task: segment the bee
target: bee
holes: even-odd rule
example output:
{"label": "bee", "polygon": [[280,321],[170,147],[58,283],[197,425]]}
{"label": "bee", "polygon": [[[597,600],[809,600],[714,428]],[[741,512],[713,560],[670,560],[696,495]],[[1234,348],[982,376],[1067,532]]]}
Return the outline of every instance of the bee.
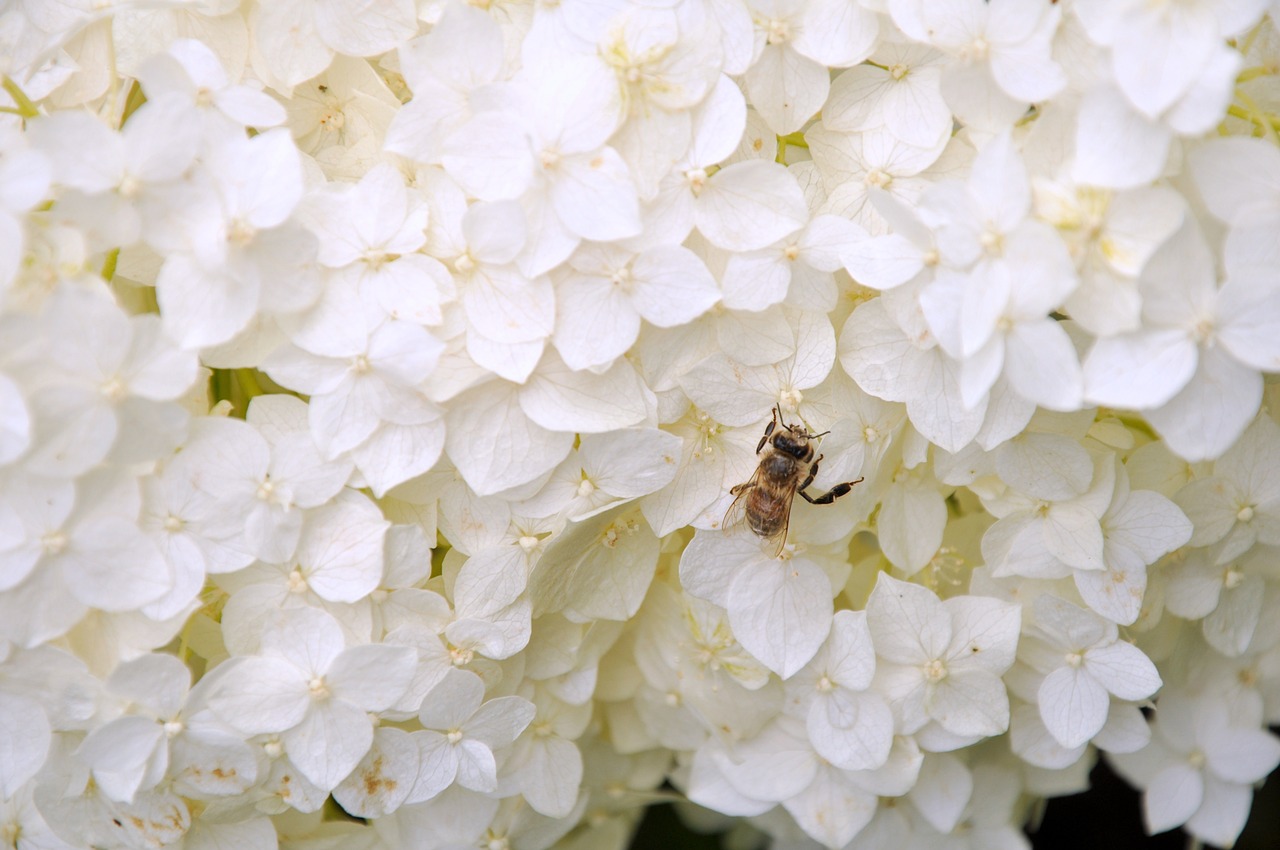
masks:
{"label": "bee", "polygon": [[813,497],[806,491],[816,477],[823,454],[816,455],[813,442],[830,432],[811,434],[802,425],[790,425],[783,421],[779,407],[775,406],[772,419],[759,442],[756,453],[760,458],[759,466],[749,480],[732,488],[729,492],[735,497],[721,526],[727,529],[744,519],[754,533],[765,540],[776,543],[775,557],[781,553],[786,541],[792,504],[797,493],[811,504],[820,505],[830,504],[847,493],[864,479],[839,484],[823,495]]}

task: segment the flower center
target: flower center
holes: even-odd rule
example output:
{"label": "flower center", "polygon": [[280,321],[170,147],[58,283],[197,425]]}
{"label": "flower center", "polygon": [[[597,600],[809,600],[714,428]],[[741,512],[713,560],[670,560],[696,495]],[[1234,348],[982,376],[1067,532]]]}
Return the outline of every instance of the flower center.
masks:
{"label": "flower center", "polygon": [[685,172],[685,177],[689,184],[694,195],[698,195],[706,185],[708,179],[708,175],[705,169],[697,168]]}
{"label": "flower center", "polygon": [[1223,584],[1225,589],[1231,590],[1240,586],[1244,580],[1244,575],[1242,570],[1235,566],[1231,566],[1224,572]]}
{"label": "flower center", "polygon": [[290,593],[299,594],[306,592],[307,588],[307,581],[300,568],[296,567],[288,574],[288,589]]}
{"label": "flower center", "polygon": [[256,228],[248,222],[238,219],[229,222],[227,237],[229,242],[240,246],[244,246],[252,242],[256,233]]}
{"label": "flower center", "polygon": [[167,738],[172,739],[181,733],[185,727],[183,723],[175,720],[166,722],[163,726],[164,731]]}
{"label": "flower center", "polygon": [[891,175],[878,168],[873,168],[867,175],[865,179],[868,185],[876,186],[881,188],[885,188],[889,186],[893,179]]}
{"label": "flower center", "polygon": [[577,496],[585,498],[595,492],[596,488],[594,484],[588,479],[583,479],[577,487]]}
{"label": "flower center", "polygon": [[126,174],[122,179],[118,188],[119,194],[126,199],[134,199],[141,191],[142,187],[142,183],[136,175]]}
{"label": "flower center", "polygon": [[1236,516],[1236,517],[1239,522],[1246,523],[1250,522],[1254,516],[1254,508],[1250,505],[1245,505],[1240,508]]}
{"label": "flower center", "polygon": [[328,108],[319,118],[319,126],[322,131],[329,133],[337,133],[341,131],[345,125],[345,114],[336,108]]}
{"label": "flower center", "polygon": [[702,446],[692,453],[692,459],[699,460],[715,453],[715,446],[713,442],[718,436],[720,432],[720,424],[716,422],[706,413],[699,413],[695,419],[697,430],[703,435]]}
{"label": "flower center", "polygon": [[399,255],[387,252],[382,249],[371,249],[365,252],[363,259],[367,266],[375,270],[379,269],[384,265],[396,259],[398,259]]}
{"label": "flower center", "polygon": [[969,44],[960,50],[960,58],[972,61],[980,61],[985,59],[989,55],[990,45],[984,38],[979,37]]}
{"label": "flower center", "polygon": [[895,80],[902,80],[910,71],[909,67],[900,63],[896,63],[888,68],[891,77]]}
{"label": "flower center", "polygon": [[267,478],[258,487],[255,492],[255,496],[260,500],[265,501],[269,501],[274,493],[274,483]]}
{"label": "flower center", "polygon": [[330,696],[330,692],[323,676],[316,676],[308,681],[308,689],[313,699],[326,699]]}
{"label": "flower center", "polygon": [[796,389],[789,389],[780,393],[779,400],[780,405],[785,409],[789,411],[796,411],[803,398],[801,391]]}
{"label": "flower center", "polygon": [[1073,651],[1065,654],[1064,658],[1067,665],[1073,668],[1078,668],[1082,665],[1084,658],[1082,654],[1078,652]]}
{"label": "flower center", "polygon": [[455,729],[457,728],[447,731],[446,738],[450,744],[457,744],[463,739],[463,733],[461,729]]}
{"label": "flower center", "polygon": [[764,27],[768,44],[773,45],[783,44],[791,39],[792,35],[788,22],[782,20],[770,19],[764,23]]}
{"label": "flower center", "polygon": [[940,659],[934,659],[924,666],[923,671],[926,679],[929,683],[934,684],[940,682],[947,677],[948,673],[946,666]]}
{"label": "flower center", "polygon": [[69,538],[64,532],[59,530],[46,533],[41,539],[42,550],[48,555],[53,556],[61,554],[67,547],[69,542]]}

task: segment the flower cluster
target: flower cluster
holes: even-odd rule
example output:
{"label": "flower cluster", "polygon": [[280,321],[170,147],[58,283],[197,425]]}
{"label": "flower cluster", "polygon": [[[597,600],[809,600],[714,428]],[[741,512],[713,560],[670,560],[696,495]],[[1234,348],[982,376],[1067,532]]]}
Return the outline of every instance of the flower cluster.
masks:
{"label": "flower cluster", "polygon": [[[1152,3],[1141,0],[562,0],[209,0],[18,3],[0,10],[0,847],[79,848],[623,848],[647,804],[678,798],[704,826],[728,822],[793,848],[1027,847],[1021,829],[1039,800],[1083,790],[1100,752],[1142,791],[1146,826],[1229,847],[1246,823],[1254,786],[1280,761],[1280,551],[1280,383],[1280,173],[1280,4],[1264,0]],[[796,500],[783,547],[724,521],[771,417],[821,436],[813,493],[862,479],[831,505]]]}

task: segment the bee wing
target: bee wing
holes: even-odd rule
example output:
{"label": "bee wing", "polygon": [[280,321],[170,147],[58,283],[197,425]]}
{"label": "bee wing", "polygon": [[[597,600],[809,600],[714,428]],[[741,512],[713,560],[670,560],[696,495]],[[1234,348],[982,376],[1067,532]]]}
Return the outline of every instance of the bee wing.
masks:
{"label": "bee wing", "polygon": [[795,491],[792,491],[789,498],[785,500],[780,528],[778,532],[766,539],[775,544],[774,555],[775,558],[781,555],[787,539],[788,535],[790,516],[795,497]]}
{"label": "bee wing", "polygon": [[731,493],[735,493],[736,497],[729,507],[721,523],[721,530],[727,531],[745,521],[747,501],[750,493],[757,485],[760,474],[758,467],[749,480],[732,488]]}

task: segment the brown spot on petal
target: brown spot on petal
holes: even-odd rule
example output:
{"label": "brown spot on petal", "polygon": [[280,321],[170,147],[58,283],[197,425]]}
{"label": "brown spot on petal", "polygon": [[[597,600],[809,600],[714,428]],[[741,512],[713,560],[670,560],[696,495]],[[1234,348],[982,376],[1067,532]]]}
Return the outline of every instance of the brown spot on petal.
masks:
{"label": "brown spot on petal", "polygon": [[361,774],[361,779],[366,795],[371,797],[381,792],[391,792],[399,785],[396,781],[382,775],[383,759],[380,755],[370,768]]}

